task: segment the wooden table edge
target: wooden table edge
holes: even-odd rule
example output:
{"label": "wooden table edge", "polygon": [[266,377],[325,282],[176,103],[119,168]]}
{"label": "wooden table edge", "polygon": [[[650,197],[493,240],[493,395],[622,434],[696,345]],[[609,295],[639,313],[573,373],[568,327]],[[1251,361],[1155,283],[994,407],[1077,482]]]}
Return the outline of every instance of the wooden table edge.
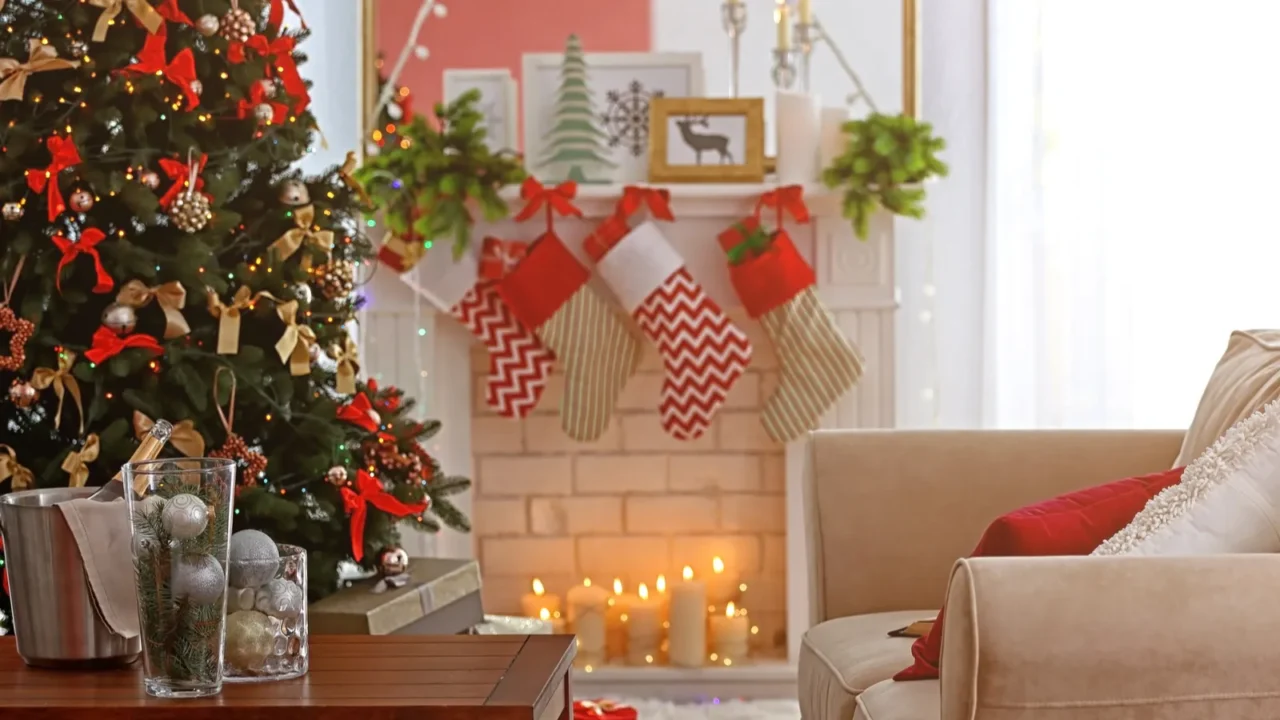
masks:
{"label": "wooden table edge", "polygon": [[[558,685],[563,684],[564,708],[559,716],[559,720],[568,720],[572,715],[572,693],[570,685],[570,669],[576,653],[575,635],[529,635],[505,676],[501,679],[485,702],[485,706],[510,706],[530,709],[529,720],[538,720],[552,699],[552,693]],[[545,672],[548,662],[552,657],[557,657],[552,673]]]}

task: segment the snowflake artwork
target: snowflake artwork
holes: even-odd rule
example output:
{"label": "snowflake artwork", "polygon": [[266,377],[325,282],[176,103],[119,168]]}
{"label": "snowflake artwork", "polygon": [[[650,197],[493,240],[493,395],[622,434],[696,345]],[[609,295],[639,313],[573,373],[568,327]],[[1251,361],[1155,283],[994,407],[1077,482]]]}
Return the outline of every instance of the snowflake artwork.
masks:
{"label": "snowflake artwork", "polygon": [[624,147],[634,157],[642,157],[648,152],[649,132],[649,107],[651,99],[664,96],[661,90],[647,91],[639,80],[632,80],[624,90],[611,90],[606,93],[607,107],[601,118],[608,137],[609,147]]}

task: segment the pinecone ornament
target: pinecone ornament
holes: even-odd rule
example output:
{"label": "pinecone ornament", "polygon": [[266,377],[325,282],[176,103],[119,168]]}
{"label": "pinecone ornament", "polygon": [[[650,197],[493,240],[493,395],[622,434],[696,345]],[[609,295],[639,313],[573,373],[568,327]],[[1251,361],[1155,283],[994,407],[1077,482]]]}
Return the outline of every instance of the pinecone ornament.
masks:
{"label": "pinecone ornament", "polygon": [[319,289],[322,296],[329,301],[347,297],[354,292],[355,282],[355,263],[348,261],[337,260],[315,268],[313,284]]}
{"label": "pinecone ornament", "polygon": [[207,227],[213,216],[209,200],[201,193],[186,193],[179,195],[173,200],[168,209],[168,215],[175,226],[187,233],[196,233]]}
{"label": "pinecone ornament", "polygon": [[236,460],[245,463],[245,470],[241,477],[240,485],[244,486],[256,483],[258,478],[265,470],[268,464],[267,458],[259,452],[252,451],[242,437],[234,433],[230,433],[222,447],[209,452],[210,457]]}
{"label": "pinecone ornament", "polygon": [[252,16],[246,11],[237,7],[233,7],[222,18],[219,23],[219,32],[230,42],[246,42],[256,33],[256,24]]}

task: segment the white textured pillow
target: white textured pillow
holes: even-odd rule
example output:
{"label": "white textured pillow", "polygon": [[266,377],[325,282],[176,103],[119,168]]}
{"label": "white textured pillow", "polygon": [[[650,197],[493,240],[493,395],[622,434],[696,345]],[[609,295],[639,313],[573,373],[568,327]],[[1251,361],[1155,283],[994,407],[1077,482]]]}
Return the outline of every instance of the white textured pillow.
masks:
{"label": "white textured pillow", "polygon": [[1179,484],[1167,488],[1152,498],[1131,523],[1096,549],[1092,555],[1197,555],[1231,553],[1280,553],[1280,428],[1280,401],[1272,401],[1261,410],[1238,422],[1187,467]]}

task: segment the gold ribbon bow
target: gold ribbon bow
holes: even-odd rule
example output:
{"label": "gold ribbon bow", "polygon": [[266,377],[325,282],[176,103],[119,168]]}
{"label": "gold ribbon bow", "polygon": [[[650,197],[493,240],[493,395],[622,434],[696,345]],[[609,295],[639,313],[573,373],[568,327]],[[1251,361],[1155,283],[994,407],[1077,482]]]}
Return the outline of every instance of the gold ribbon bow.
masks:
{"label": "gold ribbon bow", "polygon": [[253,293],[247,286],[241,286],[234,295],[230,304],[225,304],[213,289],[208,289],[208,311],[214,317],[220,319],[216,353],[221,354],[238,354],[241,320],[241,314],[244,310],[251,309],[257,300],[264,298],[275,300],[274,296],[266,292]]}
{"label": "gold ribbon bow", "polygon": [[151,34],[155,34],[163,24],[164,19],[153,7],[144,0],[88,0],[88,4],[104,9],[96,24],[92,38],[93,42],[101,42],[105,40],[110,24],[126,7]]}
{"label": "gold ribbon bow", "polygon": [[343,164],[339,171],[339,175],[346,185],[361,198],[362,202],[367,206],[373,206],[372,199],[362,184],[355,178],[354,173],[358,165],[357,154],[353,151],[349,151]]}
{"label": "gold ribbon bow", "polygon": [[80,420],[80,434],[84,434],[84,413],[79,385],[77,380],[70,371],[76,359],[76,354],[72,352],[63,350],[59,355],[56,369],[46,368],[37,368],[32,375],[31,382],[36,389],[43,390],[52,387],[58,401],[55,417],[55,427],[60,426],[60,419],[63,408],[65,396],[70,395],[77,408]]}
{"label": "gold ribbon bow", "polygon": [[331,346],[329,353],[331,357],[337,361],[336,391],[341,394],[354,394],[356,390],[356,376],[359,361],[357,344],[348,336],[343,345],[335,344]]}
{"label": "gold ribbon bow", "polygon": [[[327,230],[313,230],[312,226],[315,216],[315,207],[311,204],[298,209],[294,213],[295,228],[288,230],[271,245],[271,249],[277,252],[282,261],[290,257],[305,243],[324,253],[327,257],[331,256],[334,243],[334,232]],[[310,268],[312,264],[311,255],[307,254],[301,259],[300,267],[305,270]]]}
{"label": "gold ribbon bow", "polygon": [[34,73],[79,67],[79,62],[57,58],[57,51],[52,46],[43,44],[38,39],[31,39],[29,43],[29,57],[25,64],[14,58],[0,58],[0,102],[11,100],[22,101],[27,77]]}
{"label": "gold ribbon bow", "polygon": [[296,316],[298,304],[296,299],[277,305],[277,314],[287,327],[275,346],[281,361],[289,364],[291,375],[298,376],[310,374],[310,348],[317,340],[310,326],[297,324]]}
{"label": "gold ribbon bow", "polygon": [[[195,429],[193,421],[189,419],[173,424],[169,444],[187,457],[203,457],[205,452],[205,441],[202,435]],[[150,432],[154,425],[154,421],[143,413],[134,410],[132,422],[136,437],[141,441],[148,437]]]}
{"label": "gold ribbon bow", "polygon": [[0,454],[0,482],[13,478],[11,489],[17,491],[32,486],[34,482],[34,473],[19,463],[16,456],[16,452],[8,445],[0,444],[0,450],[5,454]]}
{"label": "gold ribbon bow", "polygon": [[139,280],[135,279],[125,284],[117,294],[116,302],[135,308],[141,308],[155,300],[164,312],[166,323],[164,334],[164,339],[171,339],[183,336],[190,332],[190,328],[181,311],[186,301],[186,290],[179,281],[173,281],[154,287],[149,287]]}
{"label": "gold ribbon bow", "polygon": [[84,446],[78,451],[73,451],[69,453],[62,464],[61,469],[70,475],[69,487],[84,487],[90,474],[88,463],[95,461],[99,457],[100,448],[98,435],[91,432],[87,437]]}

